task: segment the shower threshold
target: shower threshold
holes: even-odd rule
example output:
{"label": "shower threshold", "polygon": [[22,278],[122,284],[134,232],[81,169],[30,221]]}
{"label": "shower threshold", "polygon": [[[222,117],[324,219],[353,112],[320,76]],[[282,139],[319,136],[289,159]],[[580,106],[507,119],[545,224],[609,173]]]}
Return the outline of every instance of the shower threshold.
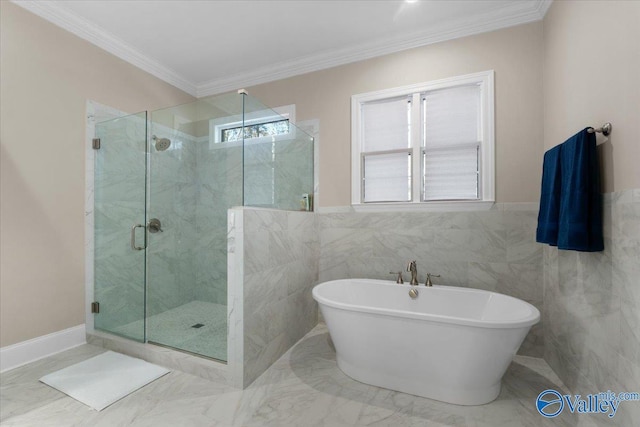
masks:
{"label": "shower threshold", "polygon": [[186,354],[203,359],[207,359],[208,360],[226,365],[228,361],[197,353],[183,349],[171,346],[171,345],[164,344],[152,341],[147,341],[147,344],[153,345]]}

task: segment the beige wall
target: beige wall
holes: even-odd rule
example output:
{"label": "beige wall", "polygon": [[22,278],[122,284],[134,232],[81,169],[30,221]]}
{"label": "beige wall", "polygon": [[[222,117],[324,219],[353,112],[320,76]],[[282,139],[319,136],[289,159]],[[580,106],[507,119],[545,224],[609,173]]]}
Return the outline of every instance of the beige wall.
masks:
{"label": "beige wall", "polygon": [[[320,178],[322,208],[350,204],[350,95],[365,92],[491,69],[496,71],[496,193],[498,202],[538,202],[542,151],[559,143],[584,126],[611,121],[615,129],[608,142],[601,145],[606,192],[640,187],[640,145],[637,128],[640,117],[640,2],[555,1],[544,21],[427,46],[248,88],[251,94],[270,106],[297,104],[297,120],[321,119]],[[194,98],[98,48],[8,2],[1,1],[0,111],[1,139],[0,347],[84,323],[83,246],[85,101],[90,99],[133,113],[187,102]]]}
{"label": "beige wall", "polygon": [[0,275],[0,346],[4,346],[84,323],[84,180],[85,106],[87,98],[129,112],[163,107],[190,101],[192,97],[75,36],[6,1],[0,1],[1,82],[0,86],[1,196]]}
{"label": "beige wall", "polygon": [[607,142],[602,135],[598,135],[599,149],[603,171],[603,191],[609,192],[640,187],[640,94],[640,1],[554,1],[544,20],[544,95],[545,149],[553,147],[586,126],[598,126],[608,121],[613,124],[613,131]]}
{"label": "beige wall", "polygon": [[[640,250],[640,203],[633,203],[633,191],[622,190],[640,189],[640,1],[554,1],[544,20],[544,89],[545,149],[555,146],[586,126],[598,126],[609,120],[613,125],[613,133],[607,138],[597,134],[598,147],[603,171],[603,191],[617,193],[603,208],[604,251],[588,254],[545,247],[543,260],[544,276],[544,294],[543,317],[545,344],[545,359],[571,391],[617,388],[630,389],[640,384],[639,354],[640,294],[638,286]],[[628,405],[616,415],[617,425],[639,425],[640,405]]]}
{"label": "beige wall", "polygon": [[350,95],[487,70],[495,69],[496,101],[496,197],[498,202],[537,202],[539,198],[543,136],[542,109],[543,96],[542,87],[542,22],[538,22],[512,28],[421,47],[386,56],[247,88],[249,93],[268,105],[277,106],[296,103],[296,120],[320,119],[320,207],[350,205]]}

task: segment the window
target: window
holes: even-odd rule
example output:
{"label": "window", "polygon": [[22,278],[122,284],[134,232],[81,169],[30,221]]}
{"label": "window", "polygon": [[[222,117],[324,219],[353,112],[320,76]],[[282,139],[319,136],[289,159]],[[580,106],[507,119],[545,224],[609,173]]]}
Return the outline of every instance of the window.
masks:
{"label": "window", "polygon": [[[290,123],[295,123],[295,105],[292,104],[276,108],[247,112],[244,118],[244,132],[245,144],[247,139],[251,139],[257,143],[276,140],[295,138],[295,127],[290,125]],[[242,136],[243,118],[240,114],[236,116],[224,117],[210,120],[209,129],[209,134],[211,137],[212,149],[215,144],[227,145],[230,143],[242,143]]]}
{"label": "window", "polygon": [[[245,126],[244,129],[244,139],[258,138],[279,135],[285,135],[289,133],[289,121],[288,119],[265,122],[262,122]],[[219,142],[237,141],[242,140],[242,126],[235,126],[237,127],[223,128],[225,127],[220,128]]]}
{"label": "window", "polygon": [[445,202],[493,202],[494,196],[493,71],[352,96],[352,203],[354,207],[377,205],[427,206]]}

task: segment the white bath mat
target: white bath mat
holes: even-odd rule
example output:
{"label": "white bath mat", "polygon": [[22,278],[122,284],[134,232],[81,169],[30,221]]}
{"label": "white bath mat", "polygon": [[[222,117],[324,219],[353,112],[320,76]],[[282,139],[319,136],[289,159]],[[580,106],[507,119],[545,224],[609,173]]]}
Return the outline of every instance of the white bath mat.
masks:
{"label": "white bath mat", "polygon": [[166,374],[170,371],[162,367],[131,357],[110,351],[108,351],[97,356],[42,377],[40,381],[95,409],[100,411],[131,393]]}

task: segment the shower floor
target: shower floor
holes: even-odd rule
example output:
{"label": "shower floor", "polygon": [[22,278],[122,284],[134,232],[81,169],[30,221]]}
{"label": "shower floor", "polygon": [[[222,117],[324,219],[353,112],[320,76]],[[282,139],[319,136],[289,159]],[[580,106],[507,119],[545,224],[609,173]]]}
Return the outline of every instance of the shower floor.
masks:
{"label": "shower floor", "polygon": [[[189,352],[224,361],[227,361],[227,307],[224,305],[201,301],[193,301],[188,303],[147,318],[147,341]],[[126,335],[133,335],[142,328],[142,319],[114,329],[114,332]]]}

